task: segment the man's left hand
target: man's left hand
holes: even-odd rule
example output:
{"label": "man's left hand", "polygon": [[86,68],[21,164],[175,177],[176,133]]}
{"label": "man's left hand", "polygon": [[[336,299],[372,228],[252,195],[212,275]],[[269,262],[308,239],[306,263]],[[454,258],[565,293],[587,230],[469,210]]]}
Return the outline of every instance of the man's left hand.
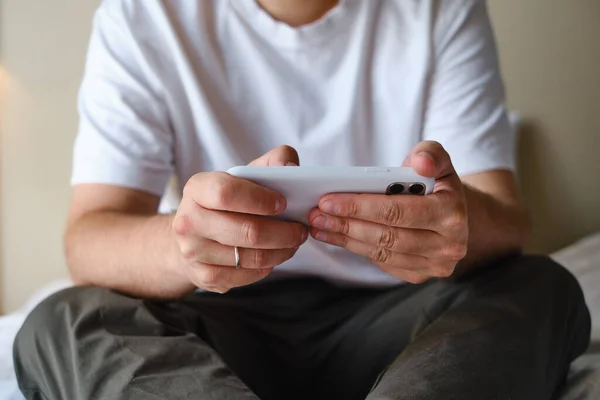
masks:
{"label": "man's left hand", "polygon": [[466,202],[462,184],[452,165],[449,155],[438,142],[421,142],[413,150],[402,165],[411,167],[422,176],[435,178],[434,192],[428,196],[356,194],[330,194],[322,197],[317,208],[311,211],[309,218],[312,236],[317,240],[341,247],[365,257],[390,275],[410,283],[421,283],[433,277],[447,277],[452,275],[457,264],[466,255],[469,231]]}

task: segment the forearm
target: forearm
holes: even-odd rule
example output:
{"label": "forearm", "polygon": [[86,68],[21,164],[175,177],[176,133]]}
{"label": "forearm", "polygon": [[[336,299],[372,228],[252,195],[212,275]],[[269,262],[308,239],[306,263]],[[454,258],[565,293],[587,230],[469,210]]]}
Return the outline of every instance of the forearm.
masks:
{"label": "forearm", "polygon": [[71,223],[66,233],[65,241],[67,262],[73,279],[76,284],[83,285],[87,284],[113,288],[136,296],[168,298],[179,297],[193,290],[192,286],[179,270],[178,265],[181,262],[176,244],[171,232],[172,215],[131,215],[110,211],[87,213]]}
{"label": "forearm", "polygon": [[468,213],[469,229],[469,237],[467,255],[459,264],[458,269],[459,273],[481,264],[488,260],[508,254],[521,251],[529,238],[531,226],[529,217],[523,206],[517,200],[505,200],[480,191],[468,185],[464,185]]}

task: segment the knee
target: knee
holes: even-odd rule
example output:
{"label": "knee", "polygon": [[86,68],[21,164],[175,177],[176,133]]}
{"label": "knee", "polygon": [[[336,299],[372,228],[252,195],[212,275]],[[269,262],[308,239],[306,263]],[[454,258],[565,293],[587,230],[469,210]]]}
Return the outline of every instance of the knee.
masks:
{"label": "knee", "polygon": [[569,270],[549,257],[545,256],[523,256],[520,263],[524,269],[529,268],[534,293],[539,292],[545,301],[549,311],[562,317],[562,322],[567,325],[573,338],[574,354],[578,355],[584,352],[589,343],[591,330],[591,317],[580,282]]}
{"label": "knee", "polygon": [[487,270],[483,266],[482,277],[485,281],[495,281],[516,290],[520,288],[524,291],[543,296],[544,293],[548,295],[551,294],[554,299],[567,298],[574,300],[583,299],[582,291],[579,283],[573,274],[564,267],[547,256],[541,255],[517,255],[501,260]]}
{"label": "knee", "polygon": [[568,298],[573,299],[579,299],[583,300],[583,294],[579,283],[574,275],[566,268],[547,256],[541,255],[521,255],[508,262],[507,267],[511,270],[515,277],[524,283],[531,285],[539,285],[544,287],[551,291],[558,296],[563,295]]}
{"label": "knee", "polygon": [[67,324],[75,323],[82,315],[97,310],[102,304],[101,299],[108,290],[96,287],[71,287],[58,292],[45,299],[33,309],[27,317],[23,327],[37,331],[53,330],[53,328]]}
{"label": "knee", "polygon": [[94,314],[98,314],[102,304],[101,299],[108,290],[95,287],[72,287],[51,295],[35,307],[26,318],[15,339],[14,346],[15,362],[26,355],[30,356],[46,349],[50,350],[59,341],[66,341],[70,333],[81,321]]}
{"label": "knee", "polygon": [[464,279],[473,287],[483,289],[489,294],[496,293],[502,295],[508,295],[523,299],[527,303],[540,305],[550,309],[569,309],[569,312],[579,312],[583,315],[588,314],[587,308],[581,287],[578,281],[570,271],[547,256],[537,255],[515,255],[475,270],[473,275]]}
{"label": "knee", "polygon": [[582,325],[589,325],[589,313],[581,286],[576,277],[566,268],[547,256],[535,255],[522,255],[506,262],[499,270],[506,270],[508,279],[513,287],[519,288],[522,293],[532,301],[541,302],[554,311],[563,310],[571,315],[576,315]]}

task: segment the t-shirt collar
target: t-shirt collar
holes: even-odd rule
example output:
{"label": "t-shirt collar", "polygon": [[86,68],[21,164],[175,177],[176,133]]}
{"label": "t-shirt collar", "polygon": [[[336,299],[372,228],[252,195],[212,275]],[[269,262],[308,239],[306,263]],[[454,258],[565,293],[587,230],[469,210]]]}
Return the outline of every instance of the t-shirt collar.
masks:
{"label": "t-shirt collar", "polygon": [[312,23],[298,27],[292,27],[275,19],[269,14],[258,4],[256,0],[230,0],[230,4],[254,29],[267,38],[269,42],[283,47],[294,48],[301,47],[307,45],[314,45],[320,42],[331,38],[332,35],[343,26],[349,14],[351,9],[355,4],[357,0],[339,0],[338,4],[325,15],[318,20]]}

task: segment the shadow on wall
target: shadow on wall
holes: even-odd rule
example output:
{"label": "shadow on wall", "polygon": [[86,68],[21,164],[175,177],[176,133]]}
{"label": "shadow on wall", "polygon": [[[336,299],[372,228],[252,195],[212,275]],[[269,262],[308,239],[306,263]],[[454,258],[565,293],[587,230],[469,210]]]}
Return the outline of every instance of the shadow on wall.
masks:
{"label": "shadow on wall", "polygon": [[[586,221],[578,221],[577,208],[577,199],[572,182],[561,164],[560,150],[553,147],[549,138],[544,133],[543,124],[539,121],[531,119],[524,119],[519,129],[519,140],[517,154],[520,187],[533,222],[533,230],[532,239],[527,250],[532,252],[549,253],[557,250],[578,239],[581,235],[581,231],[575,228]],[[590,174],[591,185],[595,178]],[[590,229],[588,233],[594,231]]]}

